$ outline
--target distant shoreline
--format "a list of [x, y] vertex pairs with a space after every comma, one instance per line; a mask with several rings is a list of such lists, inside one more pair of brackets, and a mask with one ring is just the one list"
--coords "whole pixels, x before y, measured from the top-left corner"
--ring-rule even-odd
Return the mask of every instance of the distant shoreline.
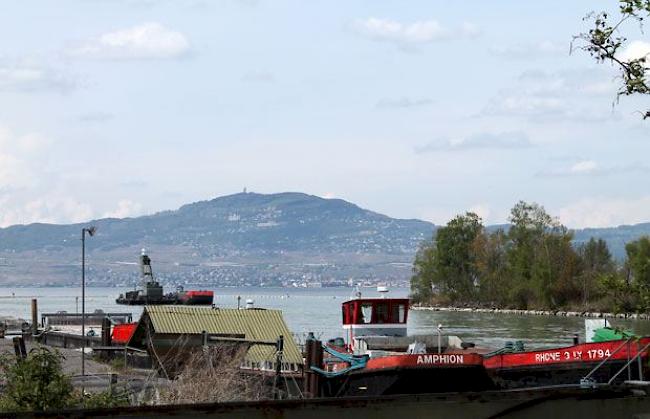
[[456, 312], [485, 313], [508, 314], [520, 315], [543, 316], [570, 317], [593, 318], [612, 318], [638, 320], [650, 320], [650, 313], [618, 313], [596, 312], [589, 312], [541, 310], [504, 309], [461, 307], [450, 307], [428, 306], [414, 305], [410, 308], [414, 310], [425, 311]]

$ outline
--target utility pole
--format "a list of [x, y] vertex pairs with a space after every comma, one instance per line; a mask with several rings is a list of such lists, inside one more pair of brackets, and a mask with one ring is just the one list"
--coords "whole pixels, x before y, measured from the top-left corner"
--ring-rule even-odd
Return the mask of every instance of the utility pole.
[[82, 234], [81, 238], [82, 242], [82, 289], [82, 297], [81, 295], [82, 303], [82, 320], [81, 324], [82, 328], [81, 332], [82, 336], [81, 368], [82, 380], [85, 380], [85, 351], [86, 345], [85, 322], [85, 237], [87, 232], [91, 238], [95, 233], [97, 229], [93, 226], [87, 228], [82, 228]]

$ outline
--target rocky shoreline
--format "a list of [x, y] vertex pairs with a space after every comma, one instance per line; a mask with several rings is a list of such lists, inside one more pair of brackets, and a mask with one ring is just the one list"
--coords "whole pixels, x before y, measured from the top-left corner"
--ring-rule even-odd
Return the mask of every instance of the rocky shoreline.
[[428, 306], [413, 305], [410, 309], [417, 310], [430, 311], [453, 312], [491, 313], [522, 315], [547, 316], [580, 317], [587, 318], [613, 318], [639, 320], [650, 320], [650, 313], [620, 313], [567, 311], [539, 310], [506, 309], [484, 308], [458, 307], [450, 307]]

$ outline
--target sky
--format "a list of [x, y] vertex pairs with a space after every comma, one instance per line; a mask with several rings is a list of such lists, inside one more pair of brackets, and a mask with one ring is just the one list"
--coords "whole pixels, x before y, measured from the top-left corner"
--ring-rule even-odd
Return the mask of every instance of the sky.
[[[616, 7], [616, 1], [404, 1], [392, 0], [312, 1], [258, 0], [65, 0], [42, 2], [0, 2], [0, 227], [36, 222], [71, 223], [102, 217], [131, 217], [175, 208], [188, 203], [247, 190], [262, 193], [292, 191], [343, 199], [392, 217], [424, 219], [441, 225], [465, 210], [477, 212], [487, 224], [506, 222], [510, 208], [519, 200], [537, 202], [570, 228], [615, 226], [650, 221], [650, 121], [643, 122], [638, 111], [648, 108], [648, 99], [625, 97], [616, 103], [617, 72], [610, 64], [598, 64], [582, 51], [569, 52], [573, 36], [589, 28], [582, 18], [590, 11]], [[624, 29], [632, 43], [622, 54], [650, 54], [650, 36], [632, 24]]]

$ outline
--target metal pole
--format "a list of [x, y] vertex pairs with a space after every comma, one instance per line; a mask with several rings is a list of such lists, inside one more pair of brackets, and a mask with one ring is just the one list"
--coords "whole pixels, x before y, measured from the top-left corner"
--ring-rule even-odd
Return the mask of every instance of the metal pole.
[[82, 342], [81, 365], [81, 370], [82, 376], [85, 376], [85, 318], [85, 234], [86, 230], [84, 227], [82, 230], [82, 295]]

